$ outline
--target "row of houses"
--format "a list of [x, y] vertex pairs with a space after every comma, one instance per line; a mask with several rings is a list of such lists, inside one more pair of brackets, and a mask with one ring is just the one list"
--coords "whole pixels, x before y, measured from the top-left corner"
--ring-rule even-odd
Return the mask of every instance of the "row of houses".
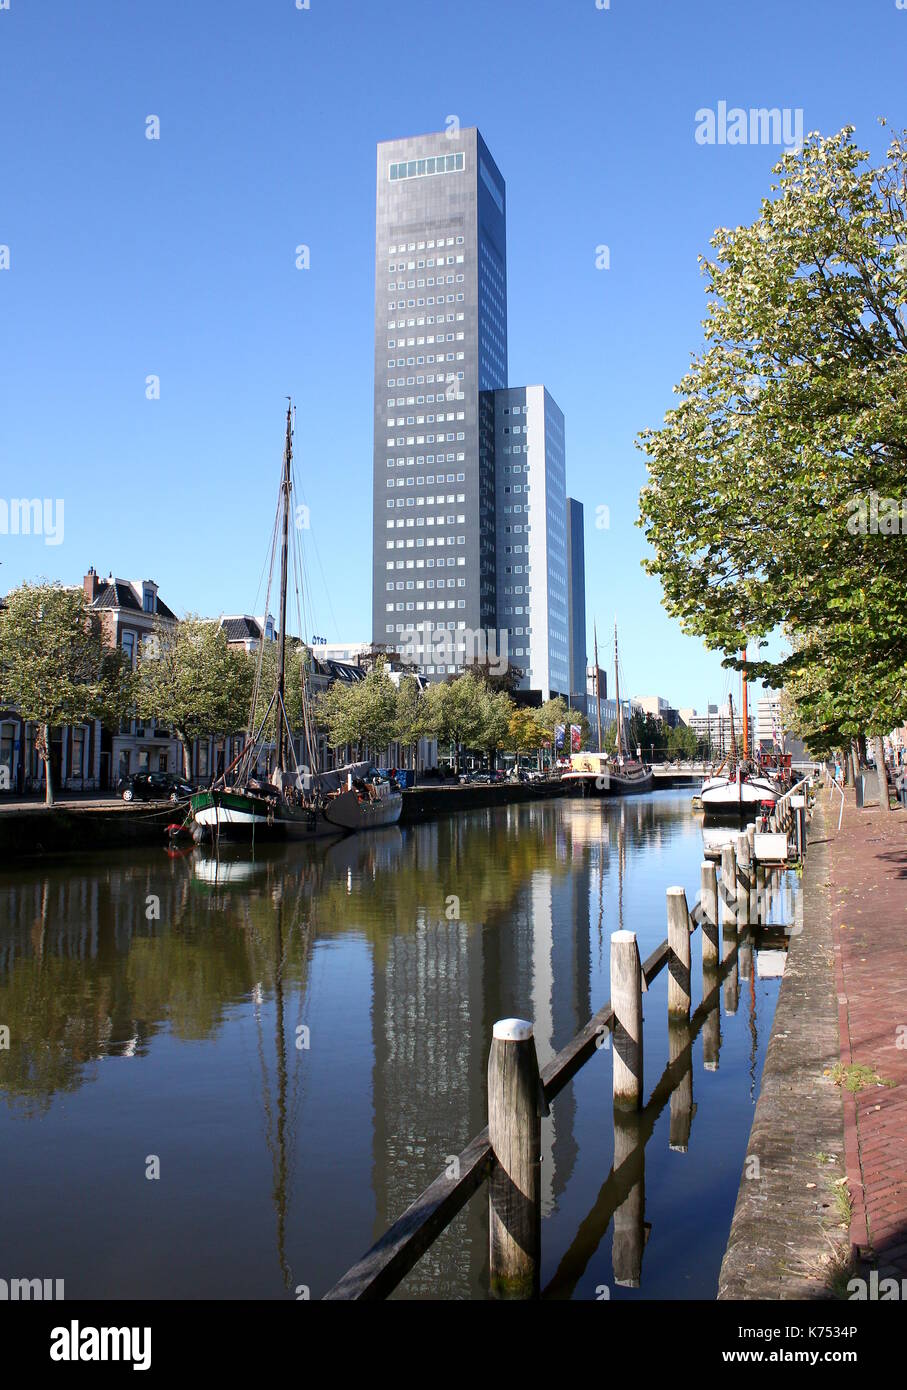
[[[113, 791], [124, 777], [144, 771], [183, 772], [183, 747], [172, 731], [158, 721], [131, 718], [114, 729], [103, 727], [98, 720], [50, 730], [51, 775], [55, 789], [73, 791]], [[107, 641], [125, 651], [134, 666], [141, 658], [144, 646], [152, 638], [156, 624], [177, 622], [176, 613], [162, 600], [155, 581], [101, 577], [92, 566], [82, 580], [86, 600], [99, 615]], [[0, 702], [0, 793], [21, 795], [44, 791], [44, 764], [36, 749], [37, 727]], [[231, 734], [215, 733], [194, 740], [190, 750], [190, 780], [203, 787], [233, 762], [245, 744], [245, 730]], [[232, 615], [218, 618], [230, 645], [254, 654], [262, 643], [277, 640], [273, 616]], [[361, 660], [345, 662], [312, 655], [311, 688], [315, 695], [336, 681], [353, 682], [367, 674]], [[347, 751], [329, 749], [322, 735], [319, 741], [319, 768], [332, 767], [336, 757], [346, 761]], [[436, 745], [426, 739], [417, 751], [421, 766], [437, 760]], [[402, 750], [391, 748], [384, 753], [391, 763], [402, 762]], [[294, 741], [300, 764], [306, 761], [301, 733]]]

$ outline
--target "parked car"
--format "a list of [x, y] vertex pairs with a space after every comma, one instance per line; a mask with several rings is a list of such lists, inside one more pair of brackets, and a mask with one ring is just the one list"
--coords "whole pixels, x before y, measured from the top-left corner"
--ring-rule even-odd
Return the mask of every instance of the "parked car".
[[174, 802], [187, 798], [193, 793], [194, 788], [181, 777], [166, 772], [138, 772], [120, 780], [117, 789], [123, 800], [129, 802], [136, 800], [168, 800]]

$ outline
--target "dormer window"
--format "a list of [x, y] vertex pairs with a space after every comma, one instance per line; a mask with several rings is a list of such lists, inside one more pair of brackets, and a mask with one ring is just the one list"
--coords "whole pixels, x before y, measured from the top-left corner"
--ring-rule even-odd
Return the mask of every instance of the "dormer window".
[[143, 585], [143, 612], [150, 614], [155, 614], [155, 591], [153, 587], [148, 585]]

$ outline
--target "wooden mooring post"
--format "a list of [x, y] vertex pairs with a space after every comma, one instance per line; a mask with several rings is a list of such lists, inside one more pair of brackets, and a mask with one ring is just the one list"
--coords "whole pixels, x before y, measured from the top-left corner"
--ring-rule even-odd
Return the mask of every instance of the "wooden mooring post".
[[667, 892], [667, 911], [668, 943], [670, 951], [668, 982], [668, 1008], [669, 1016], [689, 1019], [691, 1003], [690, 981], [691, 963], [690, 917], [685, 890], [681, 887], [668, 887]]
[[532, 1024], [519, 1018], [495, 1022], [488, 1064], [488, 1136], [496, 1161], [489, 1178], [489, 1247], [491, 1292], [499, 1298], [532, 1298], [538, 1293], [541, 1232], [540, 1181], [542, 1091]]
[[[701, 866], [702, 944], [702, 1000], [707, 999], [715, 988], [719, 977], [720, 958], [719, 893], [715, 864], [706, 861]], [[717, 1071], [720, 1048], [720, 1022], [717, 1006], [708, 1014], [702, 1030], [702, 1053], [704, 1070]], [[722, 868], [722, 892], [724, 889], [724, 862]], [[733, 849], [727, 846], [730, 851], [733, 858]]]
[[749, 840], [747, 834], [743, 833], [736, 838], [735, 870], [736, 900], [735, 923], [737, 927], [748, 925], [749, 919], [749, 896], [751, 884], [751, 860]]
[[720, 894], [722, 909], [721, 917], [723, 924], [732, 923], [736, 925], [737, 893], [736, 855], [734, 845], [728, 842], [721, 848], [721, 873]]
[[613, 1040], [613, 1100], [615, 1107], [626, 1110], [637, 1110], [641, 1104], [643, 1082], [642, 979], [636, 934], [624, 929], [611, 934], [610, 973], [611, 1003], [614, 1015]]

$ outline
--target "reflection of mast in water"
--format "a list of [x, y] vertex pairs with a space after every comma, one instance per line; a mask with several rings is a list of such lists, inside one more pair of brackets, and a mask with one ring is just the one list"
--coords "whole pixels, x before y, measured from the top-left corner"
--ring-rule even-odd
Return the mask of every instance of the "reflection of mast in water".
[[[283, 939], [283, 910], [282, 887], [275, 890], [275, 966], [274, 989], [276, 1073], [276, 1095], [272, 1104], [261, 1024], [260, 1007], [255, 1012], [262, 1077], [262, 1095], [266, 1121], [265, 1140], [271, 1158], [273, 1179], [272, 1194], [277, 1220], [277, 1253], [284, 1286], [289, 1291], [292, 1285], [292, 1274], [286, 1254], [286, 1235], [289, 1189], [292, 1165], [287, 1133], [294, 1134], [298, 1097], [296, 1090], [290, 1097], [286, 1046], [284, 992], [284, 971], [293, 934], [292, 923], [285, 946]], [[306, 944], [303, 936], [301, 958], [304, 964], [306, 956]], [[261, 1006], [261, 993], [257, 992], [256, 1005]]]
[[620, 930], [624, 930], [623, 913], [623, 877], [625, 846], [625, 824], [626, 802], [620, 801], [620, 818], [618, 828], [618, 925]]

